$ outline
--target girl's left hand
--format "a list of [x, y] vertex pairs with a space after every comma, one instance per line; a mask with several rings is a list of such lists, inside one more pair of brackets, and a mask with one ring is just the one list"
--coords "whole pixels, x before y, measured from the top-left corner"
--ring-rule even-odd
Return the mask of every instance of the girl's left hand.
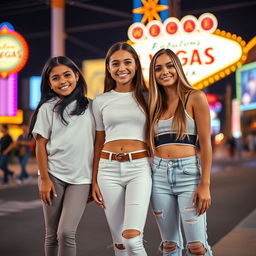
[[206, 212], [206, 210], [210, 207], [211, 203], [211, 198], [209, 185], [200, 184], [196, 190], [194, 194], [193, 201], [193, 205], [197, 205], [197, 214], [200, 215]]

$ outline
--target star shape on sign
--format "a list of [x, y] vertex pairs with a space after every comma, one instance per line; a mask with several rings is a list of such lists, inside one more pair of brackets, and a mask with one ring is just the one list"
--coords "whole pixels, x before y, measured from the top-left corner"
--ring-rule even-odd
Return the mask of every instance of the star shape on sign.
[[153, 20], [157, 20], [161, 21], [161, 19], [158, 13], [159, 12], [169, 9], [167, 5], [160, 5], [158, 4], [159, 0], [141, 0], [141, 1], [144, 6], [134, 9], [133, 8], [133, 13], [142, 14], [143, 14], [143, 19], [142, 17], [141, 23], [145, 24]]

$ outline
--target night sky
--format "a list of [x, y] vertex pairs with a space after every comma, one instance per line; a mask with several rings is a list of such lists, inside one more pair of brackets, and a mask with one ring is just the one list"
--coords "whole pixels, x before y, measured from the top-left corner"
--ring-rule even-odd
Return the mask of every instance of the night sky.
[[[66, 1], [65, 18], [65, 24], [67, 37], [66, 44], [66, 55], [73, 59], [81, 68], [81, 62], [86, 59], [104, 58], [107, 49], [115, 42], [128, 40], [127, 29], [133, 23], [132, 10], [133, 0], [86, 0], [84, 1]], [[50, 56], [50, 40], [51, 18], [51, 11], [49, 1], [39, 0], [26, 0], [22, 1], [14, 0], [8, 0], [6, 1], [0, 0], [0, 22], [8, 21], [14, 26], [15, 30], [22, 34], [26, 39], [30, 48], [30, 54], [28, 62], [24, 69], [19, 74], [20, 79], [40, 74], [43, 65]], [[256, 35], [255, 21], [256, 9], [256, 1], [250, 0], [239, 1], [235, 0], [181, 0], [181, 17], [190, 14], [198, 17], [205, 12], [211, 12], [218, 18], [218, 28], [240, 36], [247, 42]], [[228, 77], [207, 88], [208, 92], [224, 93], [226, 84], [235, 85], [234, 73]], [[108, 14], [90, 9], [75, 6], [79, 3], [119, 11], [116, 15], [112, 14]], [[93, 30], [91, 25], [100, 24], [109, 25], [110, 22], [114, 26], [111, 28], [104, 28]], [[77, 33], [74, 28], [79, 28]], [[72, 6], [72, 2], [77, 3]]]

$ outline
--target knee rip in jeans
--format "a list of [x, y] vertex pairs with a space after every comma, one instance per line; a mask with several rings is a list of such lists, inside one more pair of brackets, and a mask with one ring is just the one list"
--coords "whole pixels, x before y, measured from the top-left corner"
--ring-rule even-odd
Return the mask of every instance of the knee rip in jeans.
[[154, 215], [157, 216], [163, 216], [163, 211], [154, 211]]
[[204, 255], [206, 254], [206, 250], [204, 246], [201, 242], [190, 242], [188, 245], [189, 250], [192, 255]]
[[142, 233], [138, 230], [132, 229], [128, 229], [123, 231], [122, 236], [126, 239], [130, 239], [138, 236]]
[[199, 221], [194, 219], [190, 219], [188, 220], [183, 220], [187, 223], [191, 224], [195, 224]]
[[185, 211], [195, 211], [197, 209], [194, 207], [188, 207], [183, 210]]
[[163, 249], [165, 252], [169, 252], [173, 251], [177, 249], [177, 244], [174, 242], [166, 241], [164, 242], [163, 243]]
[[115, 244], [115, 247], [120, 250], [125, 250], [125, 248], [123, 244]]

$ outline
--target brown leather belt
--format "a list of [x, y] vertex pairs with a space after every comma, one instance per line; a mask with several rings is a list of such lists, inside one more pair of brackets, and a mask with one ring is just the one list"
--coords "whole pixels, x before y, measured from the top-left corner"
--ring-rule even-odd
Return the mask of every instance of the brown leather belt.
[[[101, 153], [100, 157], [104, 159], [114, 160], [121, 162], [132, 160], [138, 159], [146, 157], [150, 156], [149, 155], [147, 151], [141, 151], [143, 152], [129, 153], [112, 153], [111, 159], [110, 158], [111, 153], [105, 152], [101, 152]], [[131, 156], [131, 160], [129, 156], [129, 154]]]

